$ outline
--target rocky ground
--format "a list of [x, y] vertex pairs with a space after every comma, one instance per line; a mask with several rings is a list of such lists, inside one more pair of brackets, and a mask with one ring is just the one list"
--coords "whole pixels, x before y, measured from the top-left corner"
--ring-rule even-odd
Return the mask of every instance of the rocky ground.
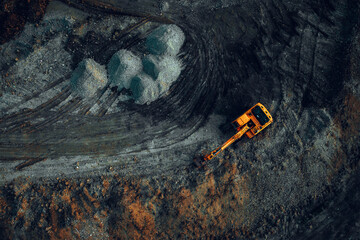
[[[1, 35], [0, 58], [1, 84], [0, 119], [0, 239], [184, 239], [219, 238], [244, 239], [358, 239], [360, 220], [359, 158], [360, 154], [360, 81], [358, 16], [359, 6], [355, 1], [202, 1], [110, 1], [75, 1], [40, 1], [20, 20], [21, 7], [9, 7], [12, 0], [2, 3], [1, 18], [10, 19], [13, 13], [19, 21], [2, 22], [6, 34]], [[69, 85], [71, 74], [82, 59], [90, 58], [105, 66], [118, 49], [127, 49], [136, 53], [143, 51], [145, 38], [160, 24], [175, 24], [183, 30], [186, 39], [179, 56], [184, 68], [179, 78], [165, 95], [150, 104], [140, 105], [127, 98], [127, 93], [108, 87], [87, 100], [75, 95]], [[197, 170], [192, 163], [193, 157], [216, 147], [234, 134], [229, 123], [257, 102], [261, 102], [270, 110], [275, 122], [253, 139], [241, 139], [209, 163], [207, 170]], [[35, 21], [29, 16], [43, 7]]]

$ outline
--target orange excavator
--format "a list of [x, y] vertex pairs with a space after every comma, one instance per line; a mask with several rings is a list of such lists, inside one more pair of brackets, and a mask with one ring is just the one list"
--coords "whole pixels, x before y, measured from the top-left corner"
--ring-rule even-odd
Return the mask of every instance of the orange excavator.
[[269, 112], [261, 103], [258, 103], [248, 110], [242, 115], [233, 121], [232, 124], [236, 129], [237, 133], [219, 147], [204, 156], [194, 158], [194, 162], [197, 167], [200, 168], [206, 165], [206, 162], [214, 158], [225, 149], [234, 142], [239, 139], [245, 134], [250, 138], [254, 137], [256, 135], [264, 129], [273, 122], [273, 118]]

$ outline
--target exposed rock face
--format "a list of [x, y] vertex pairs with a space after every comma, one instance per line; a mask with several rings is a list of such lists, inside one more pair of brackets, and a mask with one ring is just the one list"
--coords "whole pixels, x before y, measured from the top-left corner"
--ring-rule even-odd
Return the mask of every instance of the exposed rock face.
[[124, 88], [129, 89], [132, 79], [136, 75], [142, 70], [142, 66], [141, 59], [128, 50], [122, 49], [113, 55], [109, 62], [107, 66], [109, 77], [110, 84], [113, 86], [117, 86], [119, 91]]
[[105, 67], [97, 63], [92, 59], [85, 59], [80, 62], [78, 66], [74, 71], [70, 80], [72, 89], [83, 98], [93, 97], [97, 91], [105, 87], [108, 81]]
[[154, 30], [146, 39], [146, 45], [149, 52], [153, 54], [160, 55], [166, 54], [175, 56], [179, 51], [185, 40], [185, 36], [181, 29], [177, 25], [171, 24], [173, 25], [163, 25]]

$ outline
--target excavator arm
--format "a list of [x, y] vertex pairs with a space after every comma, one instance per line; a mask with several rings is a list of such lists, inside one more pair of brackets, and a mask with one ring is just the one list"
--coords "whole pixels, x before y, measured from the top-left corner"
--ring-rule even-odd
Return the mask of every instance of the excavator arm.
[[221, 152], [234, 142], [242, 137], [250, 128], [247, 124], [242, 128], [233, 136], [229, 139], [223, 144], [219, 147], [212, 151], [211, 153], [204, 156], [204, 160], [207, 161], [208, 161], [215, 157]]

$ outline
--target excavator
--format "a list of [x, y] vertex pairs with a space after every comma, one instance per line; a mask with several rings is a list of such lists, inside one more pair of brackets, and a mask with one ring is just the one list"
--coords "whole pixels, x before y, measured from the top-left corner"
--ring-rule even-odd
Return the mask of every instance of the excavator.
[[236, 129], [237, 133], [229, 139], [223, 144], [208, 154], [194, 158], [194, 164], [199, 168], [205, 167], [206, 163], [215, 157], [234, 142], [239, 139], [245, 134], [250, 138], [252, 138], [264, 129], [274, 121], [270, 113], [261, 103], [258, 103], [248, 110], [242, 115], [233, 121], [232, 124]]

